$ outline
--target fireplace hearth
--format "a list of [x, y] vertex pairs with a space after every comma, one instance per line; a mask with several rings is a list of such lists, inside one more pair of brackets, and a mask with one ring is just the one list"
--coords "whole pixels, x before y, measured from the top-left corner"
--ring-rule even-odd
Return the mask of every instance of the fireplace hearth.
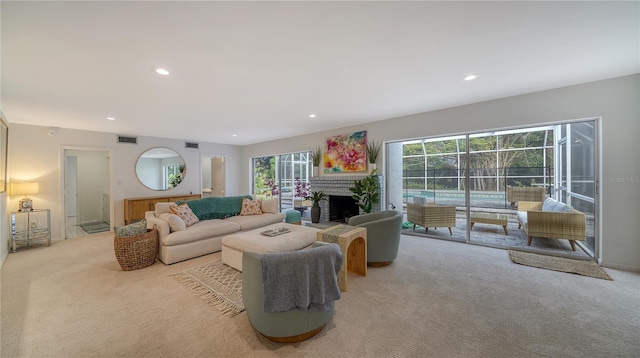
[[[310, 178], [310, 189], [314, 191], [322, 191], [326, 196], [327, 194], [329, 200], [320, 201], [321, 213], [320, 222], [326, 222], [339, 219], [331, 219], [331, 213], [330, 202], [332, 196], [345, 197], [345, 196], [352, 200], [351, 197], [354, 194], [348, 189], [354, 185], [354, 180], [360, 180], [369, 175], [346, 176], [344, 175], [335, 174], [333, 175], [328, 175], [318, 176]], [[382, 201], [384, 197], [384, 179], [382, 176], [378, 176], [380, 183], [381, 192], [380, 194], [381, 202], [373, 205], [372, 212], [382, 211], [383, 205]], [[351, 215], [356, 215], [360, 214], [360, 210], [356, 203]], [[342, 216], [344, 219], [344, 208], [343, 210]]]

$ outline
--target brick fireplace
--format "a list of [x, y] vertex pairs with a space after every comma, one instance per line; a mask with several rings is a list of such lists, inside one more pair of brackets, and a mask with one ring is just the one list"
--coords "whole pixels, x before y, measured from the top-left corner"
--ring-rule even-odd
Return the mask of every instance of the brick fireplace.
[[[341, 176], [343, 175], [325, 175], [323, 176], [315, 176], [310, 179], [310, 190], [315, 191], [321, 191], [329, 197], [332, 196], [346, 196], [350, 197], [353, 193], [348, 189], [353, 186], [354, 180], [360, 180], [369, 175]], [[330, 220], [330, 213], [329, 200], [324, 200], [319, 203], [321, 210], [320, 222], [326, 222]], [[384, 179], [382, 176], [378, 176], [380, 183], [380, 194], [381, 202], [373, 205], [372, 212], [382, 211], [384, 194]], [[354, 213], [355, 215], [359, 213]]]

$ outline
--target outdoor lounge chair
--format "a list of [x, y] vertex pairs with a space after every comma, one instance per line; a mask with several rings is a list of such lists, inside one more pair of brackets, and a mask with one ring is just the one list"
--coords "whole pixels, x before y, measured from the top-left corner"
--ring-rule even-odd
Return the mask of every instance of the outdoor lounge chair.
[[434, 228], [441, 227], [448, 227], [449, 229], [450, 235], [452, 235], [452, 231], [451, 227], [456, 227], [456, 206], [450, 206], [430, 204], [421, 205], [419, 204], [407, 203], [407, 213], [408, 221], [414, 224], [413, 229], [418, 225], [425, 227], [425, 233], [430, 226]]

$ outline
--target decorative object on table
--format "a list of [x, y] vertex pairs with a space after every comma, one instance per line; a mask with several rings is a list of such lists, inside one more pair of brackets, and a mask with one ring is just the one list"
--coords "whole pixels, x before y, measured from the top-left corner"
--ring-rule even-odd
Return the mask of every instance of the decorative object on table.
[[595, 278], [607, 280], [613, 280], [605, 270], [594, 261], [590, 260], [582, 260], [546, 255], [525, 252], [513, 250], [508, 250], [510, 259], [515, 263], [528, 266], [563, 272], [572, 273]]
[[322, 146], [318, 146], [310, 150], [311, 152], [312, 165], [313, 167], [312, 172], [312, 176], [318, 176], [319, 174], [319, 168], [320, 164], [323, 154], [323, 148]]
[[11, 195], [25, 195], [19, 202], [19, 211], [31, 211], [33, 208], [33, 202], [27, 195], [38, 194], [39, 190], [39, 184], [36, 182], [11, 182]]
[[115, 228], [114, 243], [114, 252], [117, 260], [123, 271], [130, 271], [140, 269], [151, 265], [155, 262], [158, 252], [159, 245], [158, 240], [158, 233], [157, 229], [146, 229], [146, 219], [142, 221], [127, 225]]
[[186, 288], [200, 297], [207, 303], [212, 305], [224, 315], [234, 316], [245, 310], [242, 300], [242, 272], [239, 271], [225, 264], [219, 259], [210, 263], [192, 268], [171, 276], [183, 284]]
[[4, 192], [6, 191], [7, 175], [7, 164], [8, 142], [8, 126], [4, 119], [5, 118], [0, 117], [0, 193]]
[[288, 233], [292, 232], [289, 229], [285, 227], [278, 227], [280, 228], [276, 228], [268, 230], [266, 230], [259, 233], [262, 235], [272, 237]]
[[320, 209], [319, 202], [322, 200], [326, 200], [326, 196], [323, 192], [319, 191], [311, 191], [311, 196], [309, 196], [309, 199], [311, 199], [313, 203], [311, 210], [311, 215], [312, 223], [318, 223], [320, 219], [321, 211], [321, 207]]
[[374, 140], [369, 140], [371, 141], [367, 141], [366, 147], [368, 163], [372, 171], [376, 169], [377, 168], [377, 164], [376, 164], [378, 156], [382, 146], [382, 142], [377, 142]]
[[374, 204], [378, 203], [380, 200], [380, 194], [379, 181], [377, 177], [377, 169], [374, 169], [370, 175], [358, 180], [354, 180], [354, 186], [348, 189], [353, 193], [352, 197], [357, 203], [363, 213], [370, 213]]
[[401, 236], [403, 217], [403, 212], [390, 210], [353, 216], [348, 223], [351, 226], [366, 228], [368, 233], [367, 240], [367, 265], [372, 266], [385, 266], [390, 264], [397, 258]]
[[332, 137], [326, 140], [327, 149], [324, 155], [324, 173], [357, 172], [366, 171], [366, 139], [367, 131], [360, 131], [345, 135], [340, 135]]

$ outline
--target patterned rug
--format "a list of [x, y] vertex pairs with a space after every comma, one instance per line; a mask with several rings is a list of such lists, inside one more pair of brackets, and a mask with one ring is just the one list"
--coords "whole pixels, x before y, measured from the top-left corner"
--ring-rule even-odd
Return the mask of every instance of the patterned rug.
[[592, 260], [581, 260], [545, 255], [536, 254], [513, 250], [508, 250], [510, 259], [514, 262], [519, 264], [546, 269], [582, 275], [607, 280], [612, 280], [605, 270]]
[[181, 272], [177, 274], [170, 275], [180, 282], [188, 289], [219, 310], [226, 315], [234, 316], [245, 310], [242, 300], [242, 273], [234, 268], [228, 266], [219, 259], [216, 261]]

